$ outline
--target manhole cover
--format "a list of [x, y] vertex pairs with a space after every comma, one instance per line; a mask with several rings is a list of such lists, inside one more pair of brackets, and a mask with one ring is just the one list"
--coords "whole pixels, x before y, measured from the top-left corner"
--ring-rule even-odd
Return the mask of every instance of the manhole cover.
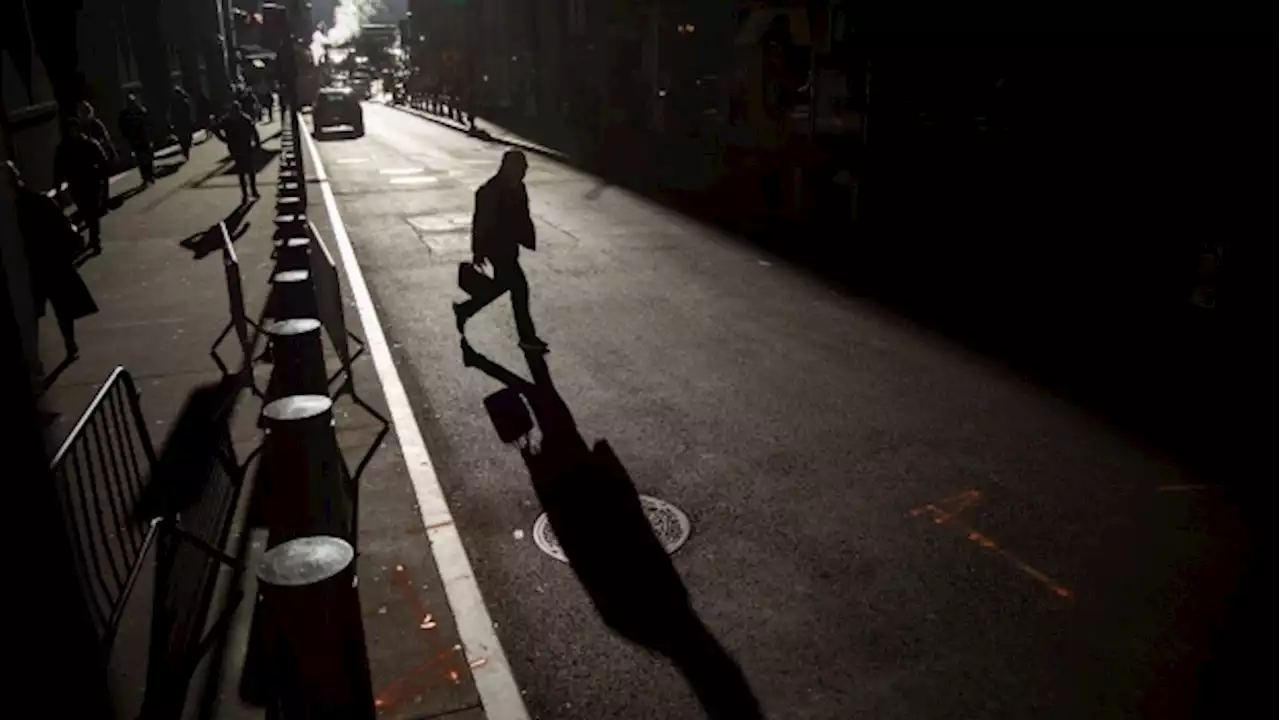
[[[648, 495], [640, 495], [639, 500], [655, 535], [668, 554], [674, 554], [686, 543], [691, 533], [691, 524], [687, 515], [677, 507], [663, 500]], [[536, 519], [533, 530], [533, 539], [540, 550], [561, 562], [568, 562], [551, 526], [547, 514], [543, 513]]]

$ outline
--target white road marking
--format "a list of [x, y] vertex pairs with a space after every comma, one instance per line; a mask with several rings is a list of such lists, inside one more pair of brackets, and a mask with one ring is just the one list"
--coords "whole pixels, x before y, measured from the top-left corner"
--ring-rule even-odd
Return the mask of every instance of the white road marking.
[[386, 168], [379, 171], [384, 175], [413, 175], [425, 172], [423, 168]]
[[390, 184], [428, 184], [438, 182], [440, 178], [431, 176], [412, 176], [408, 177], [396, 177], [389, 180]]
[[500, 642], [452, 516], [401, 379], [397, 371], [368, 288], [361, 271], [315, 142], [308, 133], [304, 137], [332, 226], [335, 243], [346, 272], [348, 282], [361, 321], [368, 350], [381, 383], [427, 536], [466, 655], [470, 661], [487, 658], [486, 664], [472, 669], [474, 681], [488, 720], [528, 720], [528, 713]]
[[342, 158], [337, 160], [337, 164], [353, 164], [367, 162], [371, 158], [364, 157], [359, 158]]

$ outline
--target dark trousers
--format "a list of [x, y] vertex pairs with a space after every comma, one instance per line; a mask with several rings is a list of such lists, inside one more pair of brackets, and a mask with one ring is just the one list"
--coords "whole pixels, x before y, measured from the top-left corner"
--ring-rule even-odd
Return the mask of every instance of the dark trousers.
[[182, 153], [185, 157], [189, 157], [192, 144], [192, 137], [193, 133], [191, 127], [176, 127], [175, 131]]
[[70, 192], [72, 200], [75, 204], [80, 218], [84, 223], [88, 232], [90, 247], [95, 248], [100, 247], [101, 242], [100, 227], [100, 220], [103, 213], [103, 204], [100, 189], [96, 185], [85, 188], [72, 188]]
[[497, 299], [505, 292], [510, 292], [518, 335], [521, 340], [531, 340], [537, 337], [529, 308], [529, 290], [526, 277], [516, 257], [503, 260], [491, 259], [494, 271], [494, 281], [485, 292], [478, 293], [459, 305], [459, 313], [464, 317], [470, 317]]
[[255, 195], [259, 194], [256, 187], [256, 176], [253, 166], [253, 151], [238, 151], [233, 154], [234, 165], [239, 180], [242, 196], [247, 198], [251, 192]]
[[155, 176], [154, 167], [154, 152], [150, 142], [131, 143], [131, 148], [139, 168], [140, 174], [144, 182], [149, 182], [153, 180]]

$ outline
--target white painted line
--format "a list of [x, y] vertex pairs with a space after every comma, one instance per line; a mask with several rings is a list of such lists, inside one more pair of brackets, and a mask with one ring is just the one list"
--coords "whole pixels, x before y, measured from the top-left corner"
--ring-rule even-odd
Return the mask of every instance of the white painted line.
[[337, 160], [337, 164], [351, 164], [367, 162], [371, 158], [342, 158]]
[[305, 141], [331, 223], [334, 237], [361, 322], [367, 347], [382, 386], [393, 424], [419, 508], [424, 527], [468, 661], [485, 660], [484, 664], [472, 669], [473, 678], [488, 720], [528, 720], [529, 716], [493, 624], [449, 508], [406, 392], [393, 360], [367, 285], [361, 271], [315, 142], [308, 133]]
[[439, 178], [431, 176], [413, 176], [409, 177], [396, 177], [389, 180], [390, 184], [428, 184], [438, 182]]
[[423, 168], [388, 168], [380, 170], [380, 173], [384, 175], [413, 175], [425, 172]]

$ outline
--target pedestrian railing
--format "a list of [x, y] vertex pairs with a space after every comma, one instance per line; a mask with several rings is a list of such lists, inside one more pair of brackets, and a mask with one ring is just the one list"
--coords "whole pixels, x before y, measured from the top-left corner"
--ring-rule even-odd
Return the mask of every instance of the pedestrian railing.
[[223, 550], [245, 470], [236, 460], [226, 419], [239, 386], [198, 391], [217, 397], [194, 414], [184, 410], [162, 456], [158, 459], [140, 408], [137, 387], [124, 367], [117, 367], [103, 384], [50, 462], [73, 555], [74, 568], [98, 638], [101, 661], [106, 664], [117, 638], [126, 609], [143, 575], [154, 576], [144, 716], [148, 718], [177, 717], [192, 673], [216, 634], [220, 633], [239, 599], [233, 597], [212, 629], [205, 632], [218, 570], [224, 564], [239, 570], [239, 563]]
[[[257, 396], [262, 396], [254, 381], [252, 368], [253, 354], [261, 328], [259, 324], [248, 317], [245, 304], [239, 260], [225, 222], [220, 221], [218, 225], [221, 241], [224, 272], [229, 304], [229, 320], [212, 344], [210, 354], [224, 376], [237, 378]], [[233, 332], [238, 342], [240, 353], [237, 361], [240, 366], [236, 369], [229, 368], [219, 355], [218, 348], [226, 337]]]
[[138, 405], [134, 382], [122, 367], [112, 372], [58, 450], [51, 464], [75, 558], [77, 572], [103, 652], [109, 652], [119, 626], [121, 614], [142, 569], [141, 561], [153, 542], [158, 528], [151, 518], [138, 516], [135, 512], [157, 459]]

